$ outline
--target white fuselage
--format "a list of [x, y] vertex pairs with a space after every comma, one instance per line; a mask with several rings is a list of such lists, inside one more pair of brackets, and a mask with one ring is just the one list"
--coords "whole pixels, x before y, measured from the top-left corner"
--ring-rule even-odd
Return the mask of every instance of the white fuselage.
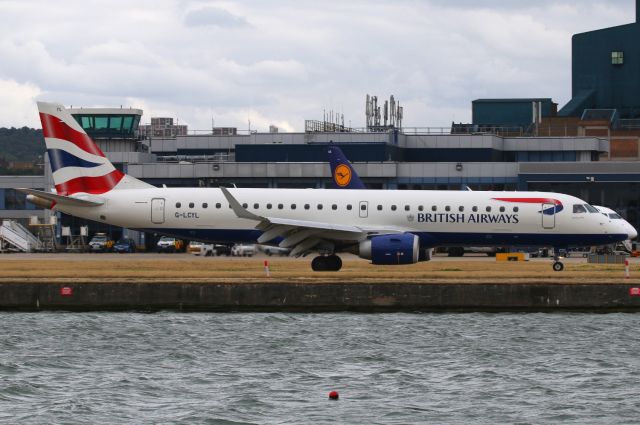
[[[597, 245], [628, 239], [607, 216], [600, 213], [584, 212], [574, 213], [573, 206], [587, 203], [572, 196], [555, 193], [533, 192], [444, 191], [306, 189], [236, 189], [228, 190], [249, 212], [262, 217], [268, 217], [388, 229], [417, 234], [424, 246], [453, 245], [535, 245], [554, 246]], [[114, 190], [99, 196], [107, 202], [98, 207], [59, 207], [63, 212], [89, 219], [124, 227], [180, 236], [188, 239], [222, 242], [254, 241], [261, 232], [255, 229], [257, 222], [238, 217], [219, 188], [150, 188], [142, 189]], [[556, 213], [553, 203], [534, 201], [538, 199], [555, 201], [560, 207]], [[543, 210], [553, 211], [544, 215]]]

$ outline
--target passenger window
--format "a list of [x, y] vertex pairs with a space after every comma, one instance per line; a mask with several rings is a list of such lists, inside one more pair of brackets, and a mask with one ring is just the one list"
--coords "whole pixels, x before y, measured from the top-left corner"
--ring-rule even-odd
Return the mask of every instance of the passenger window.
[[269, 202], [266, 206], [267, 209], [272, 209], [272, 204], [270, 203]]
[[392, 205], [391, 208], [392, 211], [396, 211], [397, 207], [396, 205]]
[[337, 205], [336, 204], [332, 204], [332, 210], [337, 210]]
[[215, 206], [216, 209], [220, 209], [221, 207], [221, 203], [216, 203]]
[[366, 204], [362, 204], [360, 207], [361, 210], [364, 211], [368, 208], [367, 207]]
[[310, 205], [309, 204], [305, 204], [304, 207], [305, 210], [309, 210], [310, 209]]
[[513, 212], [517, 212], [519, 211], [519, 207], [515, 206], [513, 208]]
[[422, 205], [418, 206], [418, 211], [424, 211], [424, 207], [425, 206]]
[[189, 208], [194, 208], [195, 204], [192, 202], [193, 203], [189, 203]]
[[258, 203], [254, 203], [253, 207], [255, 208], [253, 209], [258, 209], [259, 208], [259, 204]]
[[323, 205], [322, 204], [318, 204], [317, 207], [318, 210], [322, 210], [323, 209]]
[[377, 209], [378, 211], [382, 211], [383, 208], [382, 205], [377, 205]]
[[202, 206], [203, 209], [207, 209], [208, 208], [208, 204], [207, 203], [203, 203]]
[[445, 211], [447, 211], [447, 212], [451, 211], [451, 207], [449, 206], [445, 206]]
[[409, 205], [405, 205], [405, 211], [409, 211], [410, 210], [410, 206]]
[[579, 204], [574, 204], [573, 207], [573, 213], [575, 214], [582, 213], [586, 213], [587, 211], [585, 207], [583, 205]]
[[437, 205], [436, 207], [435, 205], [431, 207], [431, 210], [435, 212], [436, 210], [437, 212]]
[[486, 212], [491, 212], [492, 208], [489, 206], [486, 207]]
[[247, 207], [248, 209], [248, 204], [247, 203], [243, 203], [242, 206], [242, 207], [246, 209]]
[[350, 204], [348, 204], [346, 208], [348, 209], [346, 210], [352, 210], [352, 205]]
[[464, 210], [464, 206], [459, 206], [459, 209], [458, 207], [459, 212], [463, 212]]
[[278, 209], [282, 210], [283, 208], [283, 204], [279, 203], [281, 204], [278, 204]]
[[175, 206], [177, 207], [175, 208], [181, 208], [181, 203], [179, 202], [177, 202]]
[[499, 212], [505, 212], [505, 207], [501, 206], [499, 210], [501, 211]]
[[478, 207], [477, 206], [473, 206], [472, 209], [473, 212], [477, 212], [478, 211]]
[[296, 209], [296, 204], [291, 204], [291, 209], [294, 210]]

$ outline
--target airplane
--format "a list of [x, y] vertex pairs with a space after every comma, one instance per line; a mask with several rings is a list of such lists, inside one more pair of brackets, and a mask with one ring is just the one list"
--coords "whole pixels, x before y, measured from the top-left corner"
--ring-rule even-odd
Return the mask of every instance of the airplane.
[[[290, 255], [297, 257], [318, 253], [311, 263], [313, 271], [339, 271], [343, 265], [338, 253], [353, 253], [375, 265], [413, 264], [426, 257], [425, 252], [434, 246], [495, 245], [552, 246], [557, 248], [603, 245], [637, 237], [635, 229], [626, 231], [586, 202], [570, 195], [540, 192], [372, 190], [229, 188], [178, 188], [154, 187], [116, 169], [94, 142], [63, 106], [55, 103], [37, 102], [56, 193], [32, 189], [20, 189], [32, 203], [86, 219], [146, 232], [154, 232], [186, 239], [226, 244], [248, 242], [276, 245], [291, 249]], [[557, 255], [552, 269], [559, 271], [565, 268]]]
[[[607, 207], [595, 205], [593, 206], [603, 214], [611, 219], [613, 223], [617, 223], [622, 229], [622, 231], [631, 234], [636, 229], [618, 213], [614, 210]], [[631, 239], [623, 241], [622, 242], [625, 248], [630, 252], [632, 251], [632, 244]]]
[[366, 187], [359, 177], [355, 170], [340, 148], [331, 142], [329, 142], [327, 150], [332, 177], [336, 188], [347, 189], [366, 189]]

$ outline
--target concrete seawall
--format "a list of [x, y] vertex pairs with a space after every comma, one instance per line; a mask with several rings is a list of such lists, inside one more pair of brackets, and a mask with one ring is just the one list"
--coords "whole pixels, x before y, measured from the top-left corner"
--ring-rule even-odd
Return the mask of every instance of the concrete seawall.
[[344, 311], [376, 312], [381, 311], [545, 311], [568, 310], [608, 311], [640, 311], [640, 297], [635, 289], [638, 285], [620, 284], [513, 284], [475, 283], [471, 284], [397, 283], [296, 283], [276, 282], [254, 283], [195, 283], [149, 282], [74, 283], [20, 282], [0, 283], [0, 310], [19, 311], [61, 310], [74, 311], [152, 311], [165, 310], [188, 311], [299, 311], [307, 312]]

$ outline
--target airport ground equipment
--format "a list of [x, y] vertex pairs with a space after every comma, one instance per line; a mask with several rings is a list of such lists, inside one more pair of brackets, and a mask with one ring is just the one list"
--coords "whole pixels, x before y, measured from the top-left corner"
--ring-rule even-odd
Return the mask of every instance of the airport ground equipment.
[[10, 220], [4, 220], [0, 228], [0, 251], [7, 250], [8, 248], [12, 248], [18, 251], [27, 252], [41, 251], [42, 245], [41, 241], [22, 225], [16, 221]]

